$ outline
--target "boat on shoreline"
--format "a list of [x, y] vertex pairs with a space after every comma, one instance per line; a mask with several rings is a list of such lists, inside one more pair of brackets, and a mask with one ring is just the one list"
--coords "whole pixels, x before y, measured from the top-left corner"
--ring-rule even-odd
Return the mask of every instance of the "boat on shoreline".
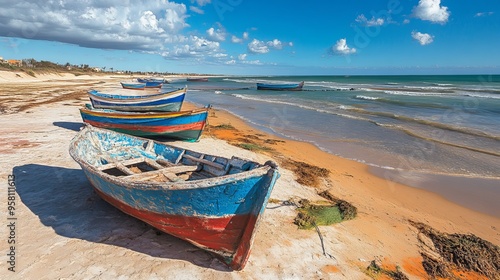
[[298, 91], [302, 90], [304, 83], [304, 81], [303, 81], [299, 83], [289, 83], [285, 84], [279, 83], [272, 83], [274, 84], [268, 83], [257, 83], [257, 89], [260, 90], [268, 90], [287, 91]]
[[148, 137], [157, 137], [189, 141], [197, 141], [201, 135], [207, 120], [209, 107], [190, 111], [168, 112], [127, 112], [104, 109], [99, 109], [93, 108], [91, 104], [86, 104], [86, 107], [80, 109], [81, 116], [84, 122], [96, 127], [104, 128], [119, 132], [137, 136]]
[[93, 90], [88, 91], [88, 94], [94, 108], [103, 109], [110, 109], [122, 111], [153, 111], [176, 112], [180, 110], [187, 91], [187, 88], [153, 94], [129, 95], [108, 94]]
[[103, 199], [123, 212], [141, 220], [164, 232], [189, 242], [198, 247], [212, 253], [233, 270], [240, 270], [244, 268], [250, 253], [255, 234], [275, 183], [279, 176], [278, 168], [275, 163], [269, 161], [263, 164], [235, 157], [229, 158], [205, 154], [157, 142], [87, 125], [72, 140], [69, 147], [69, 154], [80, 166], [95, 190]]
[[135, 83], [129, 82], [131, 83], [120, 82], [120, 83], [124, 89], [141, 90], [145, 90], [143, 89], [147, 86], [146, 85], [145, 83]]

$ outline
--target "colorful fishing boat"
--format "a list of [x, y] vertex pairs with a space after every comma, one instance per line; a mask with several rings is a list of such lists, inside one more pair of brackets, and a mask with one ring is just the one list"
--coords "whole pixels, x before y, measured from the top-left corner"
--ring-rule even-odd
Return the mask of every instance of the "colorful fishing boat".
[[70, 155], [80, 166], [97, 193], [106, 201], [124, 212], [143, 221], [164, 232], [189, 242], [196, 246], [212, 253], [234, 270], [240, 270], [245, 267], [258, 226], [261, 220], [273, 187], [279, 176], [277, 165], [270, 161], [263, 164], [235, 157], [229, 158], [204, 154], [154, 141], [87, 125], [72, 139], [69, 149]]
[[146, 84], [144, 83], [130, 83], [120, 82], [120, 83], [124, 89], [142, 90], [145, 88]]
[[81, 116], [84, 122], [96, 127], [105, 128], [115, 131], [132, 135], [147, 137], [158, 137], [183, 140], [192, 141], [198, 140], [201, 135], [207, 119], [209, 107], [190, 111], [170, 112], [127, 112], [104, 109], [95, 109], [89, 103], [85, 107], [80, 109]]
[[161, 78], [137, 78], [137, 82], [141, 83], [152, 82], [168, 83], [165, 79]]
[[145, 88], [161, 88], [163, 84], [163, 82], [157, 81], [146, 81], [145, 84]]
[[176, 112], [180, 110], [186, 94], [187, 88], [177, 90], [152, 94], [130, 95], [107, 94], [94, 90], [87, 91], [94, 108], [103, 109], [110, 109], [122, 111], [165, 111]]
[[289, 83], [285, 84], [281, 83], [276, 83], [272, 84], [266, 83], [257, 83], [257, 89], [260, 90], [269, 90], [288, 91], [298, 91], [302, 90], [304, 83], [303, 81], [299, 83]]

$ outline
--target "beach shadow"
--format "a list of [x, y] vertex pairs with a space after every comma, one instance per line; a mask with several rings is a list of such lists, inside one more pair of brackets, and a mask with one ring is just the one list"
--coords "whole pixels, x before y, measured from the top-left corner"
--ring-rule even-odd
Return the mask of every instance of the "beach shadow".
[[94, 191], [82, 170], [34, 164], [28, 164], [12, 168], [16, 184], [16, 190], [21, 200], [27, 208], [35, 214], [45, 226], [52, 227], [57, 234], [70, 238], [77, 238], [91, 242], [100, 243], [122, 247], [155, 257], [188, 261], [198, 266], [226, 272], [232, 271], [206, 251], [202, 250], [187, 242], [159, 231], [139, 220], [127, 215], [110, 205], [99, 197]]
[[80, 128], [84, 126], [83, 123], [79, 122], [53, 122], [53, 125], [56, 126], [70, 130], [76, 131], [76, 132], [80, 131]]

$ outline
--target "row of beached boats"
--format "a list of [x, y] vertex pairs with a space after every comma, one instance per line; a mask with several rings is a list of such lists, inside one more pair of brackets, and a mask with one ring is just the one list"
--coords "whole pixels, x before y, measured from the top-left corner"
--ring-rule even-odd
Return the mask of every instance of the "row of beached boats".
[[189, 111], [180, 111], [188, 87], [149, 94], [109, 94], [90, 89], [88, 93], [91, 103], [80, 109], [82, 118], [86, 125], [71, 141], [69, 151], [73, 159], [79, 164], [98, 195], [125, 213], [137, 218], [164, 232], [189, 242], [196, 246], [212, 253], [233, 270], [242, 270], [247, 262], [255, 235], [272, 190], [279, 175], [277, 164], [270, 161], [263, 164], [234, 156], [230, 158], [193, 151], [155, 140], [150, 138], [160, 136], [164, 139], [178, 139], [192, 141], [199, 139], [207, 120], [209, 106]]

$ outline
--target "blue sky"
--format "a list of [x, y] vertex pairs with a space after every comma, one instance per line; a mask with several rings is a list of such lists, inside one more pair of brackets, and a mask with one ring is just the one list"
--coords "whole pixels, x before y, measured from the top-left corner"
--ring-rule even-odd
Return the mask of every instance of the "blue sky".
[[488, 0], [465, 1], [437, 0], [387, 0], [317, 1], [205, 0], [171, 1], [161, 0], [141, 0], [135, 1], [113, 0], [70, 1], [66, 0], [10, 1], [0, 0], [0, 56], [6, 59], [32, 58], [60, 63], [83, 64], [117, 70], [252, 75], [295, 75], [412, 74], [500, 74], [500, 2]]

